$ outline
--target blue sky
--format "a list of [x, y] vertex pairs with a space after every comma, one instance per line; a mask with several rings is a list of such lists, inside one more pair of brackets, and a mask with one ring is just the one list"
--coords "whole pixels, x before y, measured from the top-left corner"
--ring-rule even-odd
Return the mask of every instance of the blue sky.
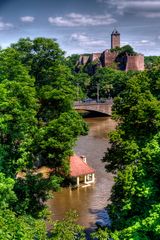
[[100, 52], [110, 47], [110, 35], [115, 26], [121, 34], [121, 45], [129, 44], [133, 46], [135, 50], [146, 55], [160, 55], [160, 0], [87, 0], [0, 0], [0, 45], [3, 47], [9, 46], [10, 43], [15, 42], [20, 38], [25, 37], [34, 38], [40, 36], [45, 37], [56, 38], [62, 49], [65, 50], [68, 55], [74, 53], [79, 53]]

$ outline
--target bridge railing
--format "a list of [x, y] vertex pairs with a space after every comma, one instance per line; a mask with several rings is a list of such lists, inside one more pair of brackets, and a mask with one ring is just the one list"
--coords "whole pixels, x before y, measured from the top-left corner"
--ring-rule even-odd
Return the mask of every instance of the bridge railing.
[[98, 102], [94, 100], [85, 102], [81, 101], [78, 101], [73, 104], [76, 106], [84, 106], [88, 105], [86, 106], [91, 105], [112, 105], [113, 103], [113, 99], [108, 99], [104, 102]]

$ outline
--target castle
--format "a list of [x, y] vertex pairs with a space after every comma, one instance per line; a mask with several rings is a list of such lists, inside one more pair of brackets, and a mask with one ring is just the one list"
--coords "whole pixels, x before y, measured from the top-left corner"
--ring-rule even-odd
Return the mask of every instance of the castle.
[[80, 57], [78, 63], [79, 67], [81, 65], [86, 65], [90, 63], [96, 64], [97, 66], [102, 67], [113, 67], [114, 65], [120, 70], [127, 71], [131, 70], [136, 71], [143, 71], [144, 69], [144, 56], [145, 55], [136, 53], [132, 54], [125, 53], [123, 56], [120, 55], [118, 50], [113, 50], [116, 48], [120, 48], [120, 34], [116, 29], [112, 31], [111, 38], [111, 49], [109, 50], [107, 49], [101, 53], [84, 54], [80, 55]]

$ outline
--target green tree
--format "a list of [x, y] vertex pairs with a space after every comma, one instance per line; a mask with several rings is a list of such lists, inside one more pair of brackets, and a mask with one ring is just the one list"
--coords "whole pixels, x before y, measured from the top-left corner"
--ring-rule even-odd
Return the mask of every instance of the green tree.
[[121, 71], [109, 68], [105, 68], [105, 67], [97, 70], [97, 72], [92, 76], [89, 91], [89, 96], [95, 97], [96, 96], [97, 88], [97, 84], [101, 85], [100, 86], [100, 97], [105, 98], [109, 97], [109, 96], [114, 98], [115, 97], [122, 91], [124, 90], [128, 79], [135, 73], [128, 72], [130, 73], [128, 73]]
[[77, 72], [75, 71], [78, 70], [77, 67], [77, 63], [80, 57], [80, 55], [78, 54], [72, 54], [72, 55], [67, 57], [66, 59], [66, 63], [68, 67], [72, 70], [72, 74], [73, 73]]
[[0, 52], [0, 118], [0, 151], [1, 153], [0, 170], [9, 176], [14, 178], [17, 172], [21, 170], [27, 166], [33, 166], [32, 161], [33, 160], [29, 159], [30, 153], [30, 147], [33, 137], [32, 137], [37, 130], [37, 122], [36, 115], [38, 107], [37, 101], [35, 96], [36, 94], [34, 86], [34, 79], [29, 76], [27, 70], [21, 63], [18, 59], [18, 53], [13, 49], [7, 49]]
[[90, 87], [91, 77], [86, 73], [80, 72], [75, 74], [73, 79], [73, 83], [77, 88], [77, 100], [79, 100], [83, 98], [87, 97], [89, 88]]
[[[68, 157], [72, 154], [72, 150], [78, 135], [86, 132], [86, 127], [78, 113], [73, 110], [74, 92], [74, 87], [71, 83], [70, 78], [71, 74], [69, 69], [65, 66], [63, 53], [60, 49], [57, 43], [50, 39], [39, 38], [32, 41], [29, 39], [23, 39], [18, 43], [7, 49], [0, 52], [0, 141], [0, 149], [1, 155], [0, 168], [6, 175], [15, 179], [18, 172], [23, 171], [25, 175], [24, 179], [17, 178], [14, 186], [14, 190], [18, 199], [17, 205], [13, 206], [14, 210], [19, 214], [23, 214], [28, 213], [37, 218], [45, 206], [45, 202], [48, 197], [47, 195], [50, 189], [56, 190], [62, 179], [61, 175], [68, 175], [69, 165]], [[44, 180], [41, 176], [35, 176], [33, 168], [42, 166], [46, 166], [51, 167], [54, 171], [49, 178]], [[34, 189], [32, 183], [36, 186]]]
[[160, 204], [159, 193], [159, 185], [160, 167], [159, 163], [160, 123], [160, 106], [159, 101], [152, 91], [152, 82], [147, 73], [143, 72], [133, 77], [127, 82], [124, 90], [115, 100], [113, 109], [115, 118], [119, 123], [116, 131], [111, 134], [111, 143], [112, 145], [105, 157], [103, 161], [107, 161], [106, 167], [107, 171], [111, 171], [116, 173], [115, 184], [112, 190], [111, 199], [112, 203], [108, 207], [112, 223], [111, 231], [108, 230], [109, 237], [115, 240], [126, 239], [154, 239], [158, 240], [160, 236], [159, 206]]
[[14, 240], [12, 239], [20, 240], [43, 239], [43, 240], [47, 239], [45, 223], [43, 220], [36, 220], [28, 215], [29, 216], [25, 215], [17, 216], [11, 209], [12, 204], [17, 204], [17, 198], [14, 189], [15, 180], [12, 178], [6, 178], [4, 174], [0, 172], [0, 239], [3, 240]]
[[13, 190], [15, 181], [11, 178], [6, 178], [4, 174], [2, 173], [0, 173], [0, 210], [3, 210], [9, 207], [11, 203], [16, 201], [17, 199], [15, 194]]
[[145, 62], [145, 69], [151, 70], [155, 67], [160, 66], [160, 57], [158, 56], [145, 56], [144, 60]]
[[[62, 175], [68, 174], [69, 163], [68, 158], [72, 153], [72, 149], [74, 145], [78, 135], [86, 132], [86, 126], [79, 115], [73, 110], [74, 94], [74, 87], [71, 82], [72, 76], [70, 70], [66, 67], [63, 52], [59, 47], [57, 43], [50, 39], [38, 38], [33, 41], [29, 39], [22, 39], [10, 48], [0, 51], [0, 172], [0, 209], [0, 239], [4, 240], [14, 239], [25, 240], [48, 239], [46, 227], [44, 219], [47, 217], [46, 212], [45, 203], [49, 196], [49, 191], [58, 189], [62, 180]], [[50, 167], [54, 170], [47, 180], [42, 174], [36, 174], [36, 168], [43, 165]], [[72, 234], [76, 236], [77, 230], [75, 222], [70, 220], [70, 230], [72, 227]]]
[[[84, 125], [78, 113], [73, 110], [73, 102], [75, 99], [75, 89], [71, 82], [72, 75], [68, 67], [65, 66], [64, 53], [59, 47], [57, 43], [51, 39], [37, 38], [33, 40], [27, 39], [21, 39], [17, 44], [13, 44], [12, 47], [16, 49], [20, 54], [22, 63], [30, 67], [30, 75], [35, 77], [35, 84], [39, 107], [37, 114], [38, 124], [38, 130], [35, 136], [33, 149], [34, 155], [40, 165], [46, 165], [53, 168], [62, 167], [67, 156], [68, 156], [72, 153], [72, 149], [78, 135], [85, 132], [84, 129]], [[22, 46], [25, 45], [25, 50]]]
[[51, 239], [55, 240], [59, 240], [63, 239], [68, 240], [85, 240], [86, 238], [85, 239], [84, 227], [81, 226], [76, 223], [78, 215], [77, 214], [75, 211], [71, 211], [67, 213], [66, 212], [66, 216], [63, 220], [54, 222], [53, 224], [53, 228], [51, 231]]
[[47, 234], [45, 223], [43, 220], [36, 220], [33, 218], [29, 216], [21, 216], [17, 217], [15, 213], [8, 209], [4, 209], [6, 210], [0, 210], [0, 239], [3, 240], [36, 240], [34, 239], [42, 240], [46, 240], [48, 239]]

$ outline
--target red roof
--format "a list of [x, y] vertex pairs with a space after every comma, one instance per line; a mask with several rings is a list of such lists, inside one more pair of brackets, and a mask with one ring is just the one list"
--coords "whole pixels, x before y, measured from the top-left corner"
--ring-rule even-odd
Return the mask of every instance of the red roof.
[[74, 155], [70, 157], [70, 176], [75, 177], [81, 176], [84, 175], [90, 174], [95, 172], [96, 171], [92, 168], [86, 163], [78, 156], [76, 155]]

